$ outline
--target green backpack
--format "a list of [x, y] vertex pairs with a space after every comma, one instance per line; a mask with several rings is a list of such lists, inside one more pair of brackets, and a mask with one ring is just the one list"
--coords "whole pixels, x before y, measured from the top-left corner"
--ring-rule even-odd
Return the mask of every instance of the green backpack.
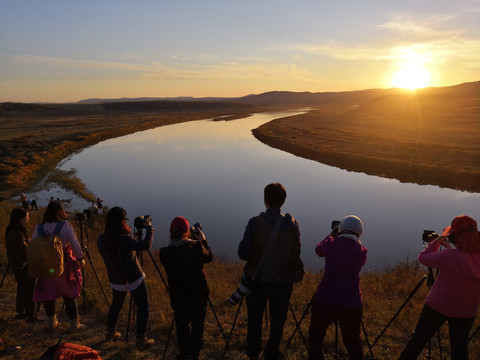
[[38, 237], [32, 239], [27, 249], [27, 257], [29, 273], [29, 277], [33, 278], [48, 279], [59, 277], [64, 272], [64, 262], [63, 247], [61, 238], [58, 236], [65, 221], [61, 221], [56, 224], [53, 234], [47, 234], [44, 230], [44, 224], [42, 223], [38, 225]]

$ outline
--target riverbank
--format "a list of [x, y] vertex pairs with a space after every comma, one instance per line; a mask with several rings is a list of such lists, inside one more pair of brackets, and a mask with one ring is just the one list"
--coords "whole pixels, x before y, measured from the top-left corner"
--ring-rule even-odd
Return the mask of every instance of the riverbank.
[[419, 184], [431, 184], [458, 190], [480, 193], [480, 100], [479, 91], [466, 93], [453, 94], [429, 94], [420, 93], [388, 95], [381, 96], [362, 105], [316, 106], [310, 113], [276, 120], [263, 125], [253, 131], [254, 137], [270, 146], [299, 156], [344, 169]]
[[[14, 320], [15, 312], [15, 281], [12, 273], [8, 271], [3, 285], [0, 289], [0, 336], [8, 346], [20, 345], [22, 349], [18, 352], [0, 357], [6, 360], [39, 358], [44, 351], [65, 335], [65, 341], [86, 345], [99, 351], [103, 360], [134, 360], [159, 358], [167, 346], [165, 359], [175, 359], [176, 352], [175, 331], [171, 332], [173, 316], [166, 287], [148, 253], [143, 254], [144, 268], [149, 289], [150, 305], [149, 335], [156, 340], [155, 346], [143, 352], [134, 348], [134, 325], [130, 322], [130, 333], [127, 342], [125, 336], [128, 323], [128, 301], [124, 306], [119, 319], [119, 329], [125, 337], [115, 342], [104, 342], [108, 308], [102, 290], [106, 291], [107, 301], [112, 300], [105, 267], [95, 245], [95, 240], [104, 227], [104, 216], [94, 215], [85, 222], [90, 242], [88, 247], [92, 263], [87, 260], [85, 271], [86, 297], [80, 296], [78, 302], [82, 322], [88, 326], [80, 332], [71, 334], [66, 331], [66, 314], [62, 315], [60, 327], [54, 331], [45, 331], [44, 325], [33, 325]], [[372, 348], [373, 358], [369, 353], [365, 333], [370, 344], [374, 342], [414, 288], [426, 273], [426, 269], [414, 261], [401, 263], [381, 271], [369, 271], [361, 274], [361, 285], [364, 301], [363, 321], [365, 328], [362, 337], [366, 359], [386, 360], [397, 357], [406, 343], [416, 323], [428, 290], [425, 282]], [[246, 337], [246, 304], [242, 305], [233, 333], [232, 326], [238, 307], [229, 306], [226, 300], [239, 285], [242, 263], [227, 263], [217, 258], [212, 263], [206, 265], [206, 272], [211, 291], [210, 298], [213, 308], [207, 308], [205, 343], [200, 359], [221, 360], [225, 347], [222, 331], [226, 336], [233, 335], [225, 359], [245, 359], [244, 348]], [[317, 273], [307, 272], [300, 283], [295, 284], [281, 348], [286, 351], [286, 359], [298, 360], [308, 358], [304, 343], [298, 331], [287, 348], [288, 341], [296, 329], [296, 322], [301, 318], [322, 275], [321, 271]], [[441, 328], [442, 353], [440, 357], [438, 344], [434, 340], [432, 356], [436, 358], [449, 358], [448, 327]], [[335, 344], [334, 325], [327, 332], [325, 345], [326, 359], [333, 359]], [[0, 210], [0, 233], [4, 233], [10, 211], [15, 203], [4, 202]], [[31, 219], [28, 225], [28, 233], [32, 234], [37, 223], [41, 220], [45, 208], [30, 212]], [[480, 333], [470, 342], [470, 358], [480, 358]], [[0, 242], [0, 274], [4, 275], [6, 259], [4, 242]], [[310, 315], [308, 310], [300, 328], [303, 336], [307, 337]], [[79, 224], [73, 220], [73, 214], [69, 214], [69, 220], [80, 237]], [[339, 359], [346, 359], [346, 352], [339, 341]], [[159, 266], [158, 252], [152, 252], [153, 258]], [[57, 304], [57, 314], [60, 314], [61, 300]], [[98, 276], [97, 280], [91, 264], [95, 266]], [[44, 320], [43, 307], [38, 316]], [[480, 325], [480, 320], [476, 320], [474, 330]], [[165, 276], [160, 264], [160, 272]]]
[[4, 103], [0, 105], [0, 200], [7, 199], [22, 192], [26, 192], [36, 183], [55, 168], [59, 161], [75, 152], [105, 140], [156, 127], [207, 118], [226, 120], [245, 117], [255, 112], [267, 111], [266, 107], [242, 104], [219, 102], [150, 101], [145, 102], [110, 103], [106, 104], [51, 104], [45, 105]]

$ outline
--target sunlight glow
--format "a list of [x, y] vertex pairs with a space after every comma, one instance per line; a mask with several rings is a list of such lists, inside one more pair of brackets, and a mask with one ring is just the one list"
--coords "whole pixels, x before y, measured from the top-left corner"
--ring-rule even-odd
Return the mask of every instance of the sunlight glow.
[[426, 87], [430, 85], [431, 78], [430, 73], [425, 67], [413, 64], [409, 64], [396, 72], [392, 80], [392, 85], [395, 87], [403, 88], [412, 90]]
[[431, 55], [423, 49], [416, 47], [399, 49], [396, 55], [397, 59], [397, 63], [394, 66], [395, 70], [391, 79], [391, 86], [402, 88], [413, 90], [426, 87], [431, 85], [431, 73], [427, 65], [427, 64], [432, 62]]

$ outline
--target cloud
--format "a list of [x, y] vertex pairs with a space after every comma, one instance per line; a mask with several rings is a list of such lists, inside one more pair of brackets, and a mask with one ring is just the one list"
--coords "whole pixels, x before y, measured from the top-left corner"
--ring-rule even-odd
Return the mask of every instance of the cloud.
[[376, 26], [379, 28], [387, 29], [400, 34], [410, 36], [416, 36], [428, 38], [435, 38], [456, 35], [462, 33], [462, 30], [455, 29], [443, 30], [437, 29], [437, 28], [459, 16], [456, 14], [442, 14], [440, 15], [434, 15], [424, 18], [419, 19], [419, 18], [411, 16], [397, 16], [391, 21]]
[[300, 80], [306, 80], [310, 78], [310, 72], [292, 63], [270, 63], [270, 59], [266, 64], [265, 59], [251, 58], [242, 59], [237, 62], [222, 62], [206, 61], [204, 56], [198, 56], [199, 63], [178, 62], [178, 57], [167, 61], [175, 60], [171, 63], [158, 61], [145, 64], [137, 63], [88, 60], [81, 60], [68, 58], [25, 55], [19, 55], [12, 58], [14, 62], [35, 66], [43, 66], [55, 68], [94, 70], [119, 70], [120, 72], [133, 73], [144, 79], [195, 80], [217, 79], [222, 80], [260, 79], [273, 80], [283, 80], [287, 79]]

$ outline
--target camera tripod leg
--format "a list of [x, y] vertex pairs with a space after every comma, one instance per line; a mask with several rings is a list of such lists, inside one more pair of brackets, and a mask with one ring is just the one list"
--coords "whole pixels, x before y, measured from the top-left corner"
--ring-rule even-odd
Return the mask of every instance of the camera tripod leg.
[[300, 323], [298, 322], [295, 314], [292, 307], [291, 303], [289, 301], [289, 309], [291, 313], [293, 318], [296, 325], [296, 329], [298, 329], [300, 335], [308, 354], [308, 345], [306, 340], [300, 327]]
[[212, 303], [210, 297], [206, 298], [208, 299], [209, 305], [215, 318], [220, 331], [225, 342], [226, 344], [227, 340], [226, 335], [225, 335], [222, 327]]
[[169, 289], [168, 285], [163, 275], [162, 274], [160, 269], [151, 252], [149, 248], [148, 250], [148, 253], [156, 270], [160, 277], [167, 290]]
[[300, 328], [300, 326], [304, 319], [307, 313], [310, 308], [314, 298], [314, 295], [313, 295], [307, 305], [298, 323], [297, 323], [293, 333], [292, 334], [287, 343], [285, 351], [287, 351], [288, 348], [296, 333]]
[[404, 307], [405, 307], [408, 302], [414, 295], [419, 289], [423, 283], [423, 282], [429, 278], [429, 276], [425, 275], [424, 275], [411, 292], [395, 314], [381, 332], [377, 337], [371, 346], [372, 349], [384, 333], [393, 322], [400, 313]]
[[0, 283], [0, 290], [1, 288], [2, 287], [7, 274], [10, 268], [8, 265], [7, 266], [3, 275], [2, 279]]
[[92, 268], [96, 278], [99, 285], [104, 298], [106, 302], [108, 307], [110, 307], [110, 304], [107, 296], [105, 292], [101, 282], [97, 271], [94, 265], [93, 261], [87, 248], [85, 247], [84, 246], [84, 250], [87, 256], [87, 258]]
[[226, 343], [224, 351], [221, 359], [223, 360], [225, 357], [229, 347], [229, 344], [233, 335], [233, 333], [238, 317], [243, 301], [243, 297], [240, 301], [239, 305], [238, 303], [238, 308], [233, 322], [232, 325], [228, 339]]
[[361, 323], [362, 331], [363, 331], [367, 345], [369, 352], [373, 360], [374, 356], [373, 351], [368, 338], [368, 334], [367, 334], [362, 318]]
[[162, 359], [164, 359], [166, 358], [166, 354], [169, 344], [170, 339], [173, 331], [173, 328], [175, 324], [175, 317], [173, 317], [169, 332], [165, 346], [163, 354]]

